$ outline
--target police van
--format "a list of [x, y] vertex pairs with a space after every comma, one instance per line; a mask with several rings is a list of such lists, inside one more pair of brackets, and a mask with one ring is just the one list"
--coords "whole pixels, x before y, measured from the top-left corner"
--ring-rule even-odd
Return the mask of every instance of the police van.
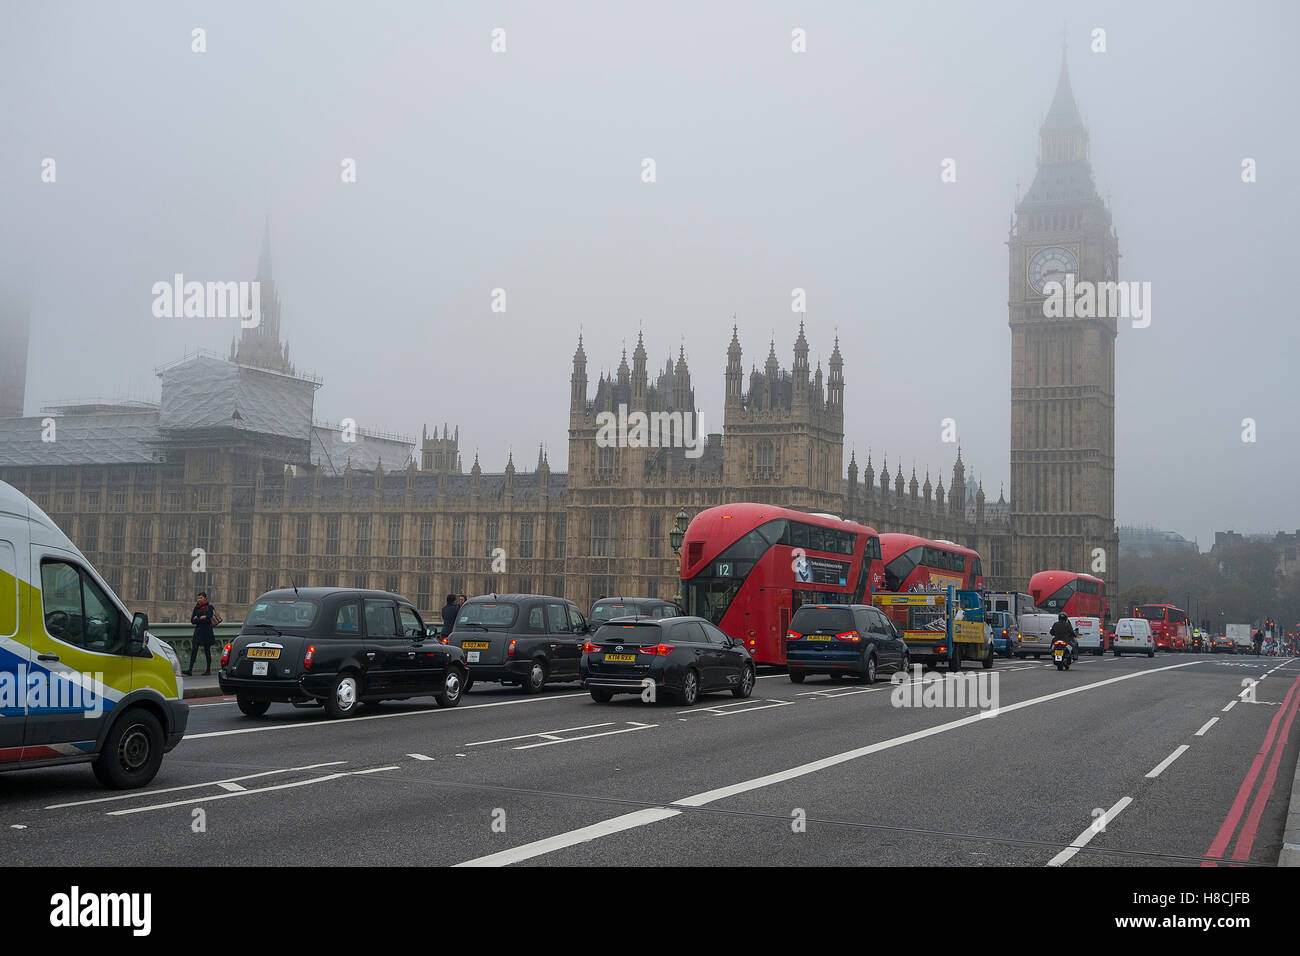
[[37, 505], [12, 486], [0, 480], [0, 771], [89, 762], [100, 783], [113, 788], [141, 787], [153, 779], [165, 754], [181, 741], [188, 719], [179, 659], [169, 646], [149, 633], [147, 616], [137, 612], [133, 617], [74, 544]]

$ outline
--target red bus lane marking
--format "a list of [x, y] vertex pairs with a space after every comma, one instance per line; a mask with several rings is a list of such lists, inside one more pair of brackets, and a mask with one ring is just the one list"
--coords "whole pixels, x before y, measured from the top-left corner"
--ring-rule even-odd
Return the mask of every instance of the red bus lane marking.
[[1234, 860], [1248, 860], [1255, 840], [1258, 824], [1266, 804], [1272, 794], [1280, 762], [1288, 740], [1290, 731], [1300, 704], [1300, 693], [1296, 693], [1296, 686], [1300, 684], [1299, 676], [1292, 686], [1292, 695], [1289, 710], [1275, 745], [1264, 780], [1256, 794], [1255, 801], [1240, 835], [1233, 856]]
[[[1214, 840], [1204, 855], [1208, 857], [1222, 858], [1229, 844], [1231, 837], [1245, 809], [1248, 798], [1268, 753], [1272, 747], [1277, 730], [1285, 711], [1294, 697], [1300, 681], [1299, 675], [1285, 696], [1283, 704], [1275, 714], [1262, 745], [1253, 762]], [[1206, 862], [1201, 866], [1210, 867], [1218, 865]]]

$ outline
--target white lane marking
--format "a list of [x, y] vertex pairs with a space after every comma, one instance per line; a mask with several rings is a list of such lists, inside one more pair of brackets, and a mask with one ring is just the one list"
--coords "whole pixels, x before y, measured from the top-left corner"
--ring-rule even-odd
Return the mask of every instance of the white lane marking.
[[677, 715], [707, 712], [717, 716], [725, 716], [731, 713], [747, 713], [754, 710], [761, 710], [769, 707], [791, 705], [795, 701], [785, 701], [777, 699], [745, 699], [728, 703], [705, 707], [698, 706], [685, 710], [676, 711]]
[[[948, 732], [985, 719], [985, 713], [980, 713], [800, 765], [795, 767], [674, 801], [670, 807], [698, 807], [732, 796], [784, 782], [872, 754]], [[607, 831], [599, 824], [572, 831], [472, 860], [457, 865], [507, 865], [599, 838], [607, 835], [669, 818], [678, 812], [667, 808], [655, 808], [621, 816], [604, 822], [612, 827]], [[999, 708], [999, 713], [1006, 713], [1126, 681], [1142, 678], [1193, 665], [1189, 662], [1132, 672], [1055, 692]]]
[[459, 867], [486, 867], [507, 865], [516, 861], [547, 853], [630, 829], [639, 827], [680, 815], [682, 811], [663, 808], [651, 808], [637, 811], [604, 821], [570, 832], [512, 849], [456, 864]]
[[[826, 699], [836, 699], [842, 697], [868, 693], [879, 691], [886, 688], [876, 688], [867, 689], [859, 689], [835, 691], [820, 691], [804, 692], [796, 695], [799, 696], [817, 696]], [[903, 681], [902, 685], [908, 685], [912, 681]]]
[[622, 729], [568, 738], [557, 738], [537, 743], [518, 746], [512, 749], [516, 750], [524, 750], [590, 739], [594, 738], [621, 734], [655, 728], [658, 724], [637, 724], [637, 725]]
[[394, 713], [369, 714], [350, 718], [345, 721], [323, 720], [305, 721], [283, 724], [266, 724], [245, 728], [207, 732], [198, 734], [187, 734], [184, 738], [185, 742], [221, 737], [289, 729], [305, 729], [327, 727], [344, 727], [364, 721], [445, 714], [477, 709], [534, 704], [566, 699], [589, 697], [587, 693], [558, 695], [546, 697], [529, 697], [520, 699], [462, 706], [454, 708], [434, 708], [423, 710]]
[[1132, 802], [1132, 797], [1126, 796], [1115, 803], [1102, 818], [1099, 827], [1095, 822], [1082, 832], [1067, 848], [1056, 855], [1048, 862], [1047, 866], [1058, 867], [1069, 861], [1100, 831], [1104, 831], [1105, 827], [1124, 809]]
[[43, 808], [49, 810], [80, 806], [91, 804], [147, 797], [155, 795], [205, 787], [246, 780], [272, 775], [301, 771], [318, 769], [323, 767], [343, 765], [347, 761], [333, 761], [329, 762], [297, 767], [278, 769], [218, 780], [146, 791], [138, 791], [87, 800], [51, 805]]
[[1235, 700], [1230, 701], [1226, 706], [1222, 708], [1222, 712], [1226, 712], [1231, 710], [1238, 701], [1234, 699]]
[[243, 791], [247, 789], [239, 784], [231, 782], [221, 782], [216, 785], [222, 789], [231, 792], [236, 792]]
[[239, 791], [206, 796], [198, 796], [188, 799], [161, 804], [111, 811], [106, 815], [127, 815], [237, 797], [247, 796], [317, 784], [343, 778], [350, 775], [359, 775], [389, 770], [397, 770], [401, 768], [394, 766], [372, 768], [367, 770], [335, 773], [293, 782], [254, 789], [246, 789]]
[[475, 746], [507, 742], [540, 736], [545, 737], [567, 732], [613, 726], [613, 722], [603, 722], [589, 725], [525, 734], [464, 744], [467, 746]]
[[407, 754], [407, 756], [416, 760], [425, 761], [433, 761], [434, 758], [426, 755], [415, 753], [410, 753], [412, 754]]
[[1155, 779], [1170, 765], [1184, 753], [1189, 749], [1189, 745], [1181, 745], [1154, 768], [1145, 775], [1149, 779]]
[[1220, 719], [1217, 717], [1213, 717], [1196, 732], [1194, 736], [1202, 736]]

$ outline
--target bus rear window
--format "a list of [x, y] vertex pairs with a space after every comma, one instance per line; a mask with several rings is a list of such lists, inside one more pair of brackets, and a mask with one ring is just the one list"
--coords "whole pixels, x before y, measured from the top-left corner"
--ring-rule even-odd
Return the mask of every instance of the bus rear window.
[[1142, 619], [1163, 621], [1165, 618], [1166, 608], [1162, 606], [1140, 606], [1137, 610], [1137, 616]]

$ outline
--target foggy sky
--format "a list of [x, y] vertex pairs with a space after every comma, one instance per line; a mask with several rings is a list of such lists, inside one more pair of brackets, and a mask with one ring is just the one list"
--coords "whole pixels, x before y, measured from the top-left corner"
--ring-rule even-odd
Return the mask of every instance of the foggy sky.
[[[1298, 10], [1296, 3], [456, 3], [4, 3], [0, 6], [0, 279], [25, 284], [33, 313], [26, 413], [75, 398], [158, 397], [154, 368], [197, 348], [227, 352], [238, 320], [152, 318], [152, 284], [179, 272], [196, 281], [252, 279], [267, 214], [285, 329], [298, 370], [322, 376], [315, 416], [417, 436], [423, 424], [459, 423], [466, 469], [478, 450], [485, 471], [533, 467], [542, 441], [554, 470], [566, 468], [570, 361], [582, 330], [591, 384], [645, 333], [652, 374], [684, 343], [706, 430], [721, 430], [725, 354], [734, 314], [747, 368], [764, 365], [770, 338], [788, 369], [798, 325], [789, 290], [807, 289], [810, 361], [826, 363], [837, 332], [846, 363], [846, 451], [949, 482], [956, 449], [940, 441], [940, 420], [955, 417], [967, 467], [994, 501], [1009, 475], [1008, 221], [1017, 195], [1033, 181], [1038, 129], [1055, 87], [1066, 23], [1072, 88], [1089, 129], [1098, 191], [1110, 200], [1121, 251], [1120, 278], [1152, 282], [1152, 326], [1137, 331], [1121, 320], [1117, 344], [1116, 521], [1176, 530], [1206, 546], [1215, 530], [1299, 529], [1295, 300]], [[1258, 183], [1240, 182], [1242, 157], [1258, 160]], [[1241, 442], [1242, 418], [1258, 420], [1258, 443]], [[1089, 52], [1092, 28], [1106, 29], [1107, 53]], [[42, 158], [57, 160], [57, 183], [40, 183]], [[191, 53], [192, 28], [207, 29], [207, 53]], [[957, 160], [957, 183], [939, 182], [943, 158]], [[790, 52], [793, 28], [807, 30], [808, 53]], [[343, 158], [357, 160], [357, 183], [339, 181]], [[658, 182], [640, 182], [642, 158], [656, 160]], [[507, 313], [489, 311], [495, 287], [507, 290]], [[495, 27], [506, 29], [507, 53], [489, 51]]]

